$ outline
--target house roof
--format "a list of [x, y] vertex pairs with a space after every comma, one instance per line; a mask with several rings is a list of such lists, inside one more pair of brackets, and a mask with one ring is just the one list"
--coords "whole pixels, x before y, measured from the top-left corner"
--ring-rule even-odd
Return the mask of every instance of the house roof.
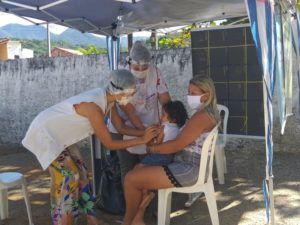
[[55, 50], [56, 49], [58, 49], [62, 51], [70, 53], [76, 55], [82, 55], [82, 53], [80, 51], [71, 49], [56, 47], [52, 49], [51, 52]]
[[6, 38], [0, 38], [0, 44], [4, 44], [10, 41], [10, 39]]

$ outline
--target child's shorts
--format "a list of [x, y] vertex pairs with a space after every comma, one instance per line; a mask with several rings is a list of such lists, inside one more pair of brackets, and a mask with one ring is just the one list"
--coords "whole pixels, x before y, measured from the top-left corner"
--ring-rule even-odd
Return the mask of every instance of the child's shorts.
[[150, 155], [146, 155], [141, 162], [142, 164], [156, 166], [162, 166], [170, 164], [173, 160], [174, 156], [173, 154], [148, 154]]

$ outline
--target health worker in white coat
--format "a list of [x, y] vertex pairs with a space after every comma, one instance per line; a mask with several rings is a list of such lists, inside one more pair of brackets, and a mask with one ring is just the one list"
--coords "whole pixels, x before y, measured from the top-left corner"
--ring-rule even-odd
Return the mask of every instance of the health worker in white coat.
[[[141, 41], [136, 41], [131, 49], [128, 61], [129, 69], [134, 76], [136, 81], [136, 92], [129, 103], [120, 107], [124, 113], [120, 112], [120, 116], [125, 120], [125, 124], [139, 129], [143, 129], [147, 126], [154, 124], [159, 124], [160, 118], [161, 105], [171, 100], [168, 89], [160, 71], [156, 66], [151, 63], [151, 52], [143, 45]], [[131, 152], [125, 151], [121, 151], [117, 152], [120, 162], [122, 181], [122, 183], [127, 172], [134, 168], [135, 165], [140, 162], [140, 158], [139, 154], [146, 154], [146, 148], [142, 149], [138, 146], [127, 149]], [[123, 139], [129, 139], [125, 135]]]
[[[49, 168], [51, 179], [51, 211], [52, 223], [55, 225], [63, 225], [76, 224], [79, 208], [86, 212], [88, 225], [98, 225], [102, 223], [95, 217], [94, 199], [87, 173], [87, 167], [83, 160], [76, 143], [94, 134], [98, 137], [104, 146], [111, 150], [123, 149], [132, 146], [149, 142], [157, 134], [157, 128], [151, 127], [146, 129], [135, 129], [125, 126], [119, 116], [114, 103], [116, 102], [120, 105], [126, 105], [135, 91], [136, 85], [135, 77], [127, 70], [116, 70], [111, 72], [110, 76], [110, 80], [106, 88], [97, 88], [72, 97], [46, 109], [38, 114], [32, 122], [22, 142], [26, 148], [35, 154], [43, 169]], [[104, 121], [105, 115], [108, 115], [119, 133], [137, 136], [135, 139], [125, 141], [112, 139]]]

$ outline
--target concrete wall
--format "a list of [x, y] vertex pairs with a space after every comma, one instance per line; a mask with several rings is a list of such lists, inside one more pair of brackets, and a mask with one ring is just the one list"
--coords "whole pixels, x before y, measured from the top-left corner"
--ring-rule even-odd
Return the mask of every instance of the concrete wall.
[[[18, 60], [0, 62], [0, 145], [10, 145], [19, 144], [33, 118], [42, 110], [66, 98], [87, 90], [104, 85], [109, 71], [106, 55], [99, 55], [97, 56], [79, 56], [73, 57], [51, 58], [22, 59]], [[161, 70], [169, 88], [172, 98], [184, 101], [187, 93], [188, 82], [192, 76], [192, 63], [190, 49], [172, 49], [153, 52], [155, 56], [154, 61]], [[298, 95], [298, 81], [295, 75], [294, 84], [294, 106], [293, 111], [295, 115], [289, 118], [284, 136], [280, 135], [277, 108], [277, 97], [274, 98], [274, 149], [278, 151], [297, 151], [300, 144], [300, 135]], [[120, 69], [126, 65], [125, 60], [126, 55], [121, 55]]]
[[[64, 99], [84, 91], [100, 86], [104, 86], [109, 72], [108, 61], [105, 55], [100, 55], [96, 56], [81, 56], [54, 58], [42, 58], [11, 60], [0, 63], [0, 145], [19, 144], [23, 137], [32, 119], [42, 110]], [[155, 53], [158, 65], [161, 69], [170, 89], [174, 99], [183, 99], [187, 92], [186, 89], [188, 81], [192, 77], [191, 65], [190, 50], [172, 50], [168, 51]], [[125, 67], [125, 56], [122, 56], [121, 67]]]
[[20, 143], [32, 119], [42, 110], [64, 99], [84, 91], [103, 85], [104, 81], [107, 76], [109, 71], [106, 57], [100, 56], [78, 57], [48, 58], [23, 59], [0, 62], [0, 144], [11, 144]]

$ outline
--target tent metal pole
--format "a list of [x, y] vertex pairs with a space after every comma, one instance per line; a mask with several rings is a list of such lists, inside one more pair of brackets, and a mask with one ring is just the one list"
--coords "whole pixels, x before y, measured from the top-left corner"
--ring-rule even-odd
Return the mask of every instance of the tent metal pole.
[[47, 43], [48, 53], [48, 57], [51, 57], [51, 40], [49, 27], [49, 23], [47, 23]]
[[133, 33], [129, 34], [127, 36], [128, 43], [127, 41], [128, 50], [128, 54], [129, 54], [133, 44]]
[[268, 141], [267, 143], [268, 135], [269, 118], [268, 113], [268, 103], [267, 88], [268, 88], [266, 83], [264, 80], [263, 85], [263, 94], [264, 106], [264, 110], [265, 130], [265, 137], [266, 153], [266, 157], [267, 161], [266, 166], [266, 180], [268, 184], [269, 202], [270, 215], [270, 219], [268, 224], [274, 225], [275, 223], [275, 215], [274, 204], [273, 185], [273, 176], [270, 176], [269, 171], [268, 148]]
[[112, 46], [113, 50], [112, 52], [113, 54], [112, 59], [113, 57], [112, 70], [116, 70], [118, 67], [118, 61], [117, 63], [118, 59], [117, 61], [118, 56], [117, 47], [117, 39], [116, 39], [113, 37], [112, 36], [113, 40], [113, 44]]

